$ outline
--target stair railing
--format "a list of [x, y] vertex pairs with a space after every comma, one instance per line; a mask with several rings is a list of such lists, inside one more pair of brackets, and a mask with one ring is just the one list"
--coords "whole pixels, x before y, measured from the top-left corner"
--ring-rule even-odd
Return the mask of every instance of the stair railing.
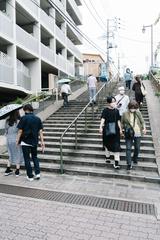
[[64, 169], [63, 164], [64, 166], [63, 159], [63, 148], [62, 143], [63, 145], [63, 140], [64, 136], [73, 125], [75, 125], [75, 149], [77, 149], [78, 143], [78, 137], [77, 124], [78, 120], [81, 116], [83, 113], [85, 116], [85, 132], [87, 132], [87, 110], [91, 105], [92, 109], [92, 120], [94, 120], [95, 116], [95, 109], [97, 114], [100, 108], [100, 104], [104, 106], [104, 102], [106, 102], [106, 96], [111, 94], [117, 81], [117, 79], [119, 79], [118, 75], [116, 74], [110, 81], [103, 84], [102, 86], [98, 91], [95, 96], [96, 98], [96, 105], [92, 104], [93, 100], [92, 98], [88, 103], [69, 125], [64, 131], [61, 136], [60, 139], [60, 171], [62, 175], [64, 173]]

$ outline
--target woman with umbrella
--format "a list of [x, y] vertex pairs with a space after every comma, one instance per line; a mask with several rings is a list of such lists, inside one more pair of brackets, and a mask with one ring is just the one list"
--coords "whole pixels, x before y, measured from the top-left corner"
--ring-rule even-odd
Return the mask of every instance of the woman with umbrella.
[[20, 172], [19, 173], [20, 165], [20, 164], [24, 162], [23, 155], [22, 151], [21, 146], [16, 146], [16, 139], [18, 131], [17, 125], [19, 120], [20, 116], [18, 109], [22, 107], [21, 105], [16, 104], [12, 104], [6, 106], [1, 109], [0, 110], [0, 119], [8, 118], [7, 119], [5, 125], [5, 131], [7, 143], [7, 148], [9, 156], [8, 162], [7, 163], [7, 167], [5, 172], [5, 176], [7, 176], [13, 173], [13, 170], [11, 170], [11, 165], [16, 165], [15, 175], [18, 176], [19, 176]]

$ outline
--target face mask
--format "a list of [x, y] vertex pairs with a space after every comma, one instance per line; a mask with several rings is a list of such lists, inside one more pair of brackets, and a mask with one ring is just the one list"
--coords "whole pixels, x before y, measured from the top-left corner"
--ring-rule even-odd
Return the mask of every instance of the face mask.
[[130, 109], [130, 112], [133, 113], [137, 110], [135, 109]]
[[116, 108], [116, 103], [114, 102], [109, 105], [113, 108]]
[[121, 96], [122, 95], [126, 92], [122, 90], [120, 92]]

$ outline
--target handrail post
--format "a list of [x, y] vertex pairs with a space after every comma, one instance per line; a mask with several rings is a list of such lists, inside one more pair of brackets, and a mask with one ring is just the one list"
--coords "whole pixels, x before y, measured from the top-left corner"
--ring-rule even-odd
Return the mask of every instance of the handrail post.
[[58, 88], [55, 89], [56, 93], [56, 102], [58, 102]]
[[43, 96], [43, 112], [45, 108], [44, 96], [44, 92], [42, 96]]
[[60, 171], [62, 175], [64, 173], [63, 164], [63, 154], [62, 150], [63, 152], [62, 147], [62, 137], [60, 140]]
[[85, 132], [87, 132], [87, 107], [85, 110]]
[[92, 101], [92, 120], [94, 120], [94, 103]]
[[77, 149], [77, 119], [75, 122], [75, 149]]

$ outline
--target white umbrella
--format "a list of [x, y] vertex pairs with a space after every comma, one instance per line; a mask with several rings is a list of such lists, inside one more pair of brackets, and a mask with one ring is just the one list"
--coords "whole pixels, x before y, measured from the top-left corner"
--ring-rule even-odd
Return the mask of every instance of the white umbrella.
[[7, 105], [1, 108], [0, 111], [0, 120], [6, 118], [12, 111], [17, 110], [23, 107], [21, 104], [11, 104]]
[[57, 81], [59, 82], [57, 83], [68, 83], [72, 80], [68, 79], [61, 79]]

